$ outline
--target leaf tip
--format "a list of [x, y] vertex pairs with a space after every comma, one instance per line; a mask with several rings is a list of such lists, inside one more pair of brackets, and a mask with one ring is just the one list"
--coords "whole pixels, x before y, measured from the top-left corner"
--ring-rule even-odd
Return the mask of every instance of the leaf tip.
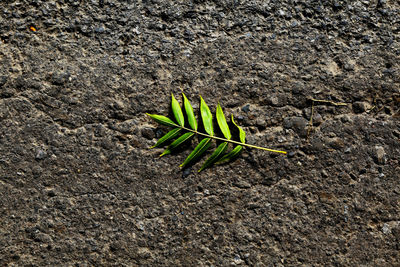
[[199, 173], [206, 169], [207, 168], [203, 166], [203, 167], [200, 168], [197, 172]]

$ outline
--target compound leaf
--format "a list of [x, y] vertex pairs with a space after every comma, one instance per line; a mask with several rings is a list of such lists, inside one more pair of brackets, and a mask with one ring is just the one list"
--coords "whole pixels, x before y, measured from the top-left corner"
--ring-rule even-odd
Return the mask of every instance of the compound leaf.
[[171, 101], [172, 110], [176, 120], [180, 126], [184, 127], [184, 118], [182, 110], [179, 103], [175, 98], [173, 94], [171, 94], [172, 102]]
[[[212, 139], [223, 141], [205, 162], [199, 170], [199, 172], [215, 164], [222, 164], [230, 161], [237, 157], [243, 149], [244, 146], [255, 148], [277, 153], [285, 154], [287, 152], [246, 144], [246, 134], [243, 129], [236, 124], [232, 114], [231, 121], [238, 129], [240, 142], [231, 140], [232, 135], [221, 106], [219, 102], [216, 111], [216, 117], [218, 125], [225, 138], [214, 136], [213, 121], [212, 113], [202, 97], [200, 95], [200, 113], [203, 123], [205, 132], [198, 132], [198, 124], [191, 104], [183, 92], [183, 104], [190, 128], [185, 128], [185, 119], [181, 107], [172, 93], [171, 96], [172, 102], [171, 104], [173, 113], [177, 123], [165, 116], [145, 113], [158, 123], [169, 126], [174, 128], [159, 139], [153, 147], [158, 147], [163, 146], [166, 142], [180, 136], [168, 146], [160, 156], [169, 154], [183, 144], [191, 139], [194, 135], [205, 136], [180, 166], [183, 167], [193, 163], [197, 159], [201, 157], [207, 150], [210, 147]], [[225, 154], [229, 142], [237, 144], [229, 153]], [[181, 136], [178, 135], [184, 132]]]
[[203, 138], [196, 147], [189, 155], [185, 160], [180, 166], [181, 167], [183, 167], [191, 163], [201, 156], [209, 147], [211, 144], [211, 138]]
[[201, 96], [200, 95], [201, 102], [200, 107], [200, 111], [203, 122], [204, 128], [207, 133], [212, 136], [214, 135], [212, 119], [212, 115], [209, 108]]
[[189, 133], [186, 133], [181, 136], [169, 145], [167, 149], [160, 155], [160, 157], [171, 153], [174, 150], [180, 145], [187, 141], [191, 139], [195, 134], [191, 132], [187, 132]]
[[184, 93], [182, 93], [184, 100], [184, 105], [187, 117], [188, 117], [188, 121], [190, 126], [193, 130], [197, 131], [197, 122], [194, 113], [193, 108], [191, 104], [187, 98]]
[[228, 145], [228, 143], [226, 142], [222, 142], [213, 153], [206, 161], [198, 171], [199, 172], [200, 172], [206, 168], [210, 166], [217, 161], [220, 157], [225, 151]]
[[230, 130], [226, 121], [224, 114], [220, 105], [220, 103], [219, 102], [217, 106], [216, 115], [217, 121], [222, 133], [228, 140], [231, 139], [231, 135]]
[[152, 148], [161, 146], [161, 145], [177, 136], [181, 130], [181, 128], [176, 128], [170, 131], [159, 139], [156, 144], [151, 147]]

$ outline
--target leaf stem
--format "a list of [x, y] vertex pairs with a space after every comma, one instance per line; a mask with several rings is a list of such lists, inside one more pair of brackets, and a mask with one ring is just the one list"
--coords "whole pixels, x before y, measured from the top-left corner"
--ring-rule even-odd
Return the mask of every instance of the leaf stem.
[[200, 135], [210, 138], [222, 141], [244, 146], [258, 149], [265, 150], [271, 152], [279, 153], [283, 154], [287, 154], [287, 152], [285, 151], [276, 150], [262, 147], [257, 146], [249, 144], [243, 143], [237, 141], [231, 140], [226, 139], [215, 136], [213, 136], [203, 133], [178, 125], [175, 124], [175, 126], [190, 132]]

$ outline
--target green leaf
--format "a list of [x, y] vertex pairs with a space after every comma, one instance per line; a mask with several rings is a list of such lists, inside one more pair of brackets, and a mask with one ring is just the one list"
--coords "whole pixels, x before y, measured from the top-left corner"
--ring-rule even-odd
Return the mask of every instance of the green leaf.
[[160, 115], [155, 114], [151, 114], [145, 113], [149, 116], [154, 120], [159, 123], [165, 125], [173, 127], [180, 127], [177, 124], [167, 117]]
[[173, 113], [175, 117], [175, 118], [179, 125], [183, 127], [184, 125], [184, 117], [182, 111], [182, 110], [179, 103], [175, 98], [173, 94], [171, 94], [172, 102], [171, 104]]
[[227, 154], [225, 155], [219, 160], [215, 163], [217, 165], [226, 163], [234, 159], [239, 155], [243, 148], [243, 146], [239, 145], [237, 145], [234, 149]]
[[181, 128], [176, 128], [170, 131], [159, 139], [155, 145], [150, 148], [152, 148], [161, 146], [161, 145], [169, 140], [170, 140], [177, 136], [181, 130]]
[[220, 105], [220, 103], [219, 102], [217, 106], [216, 115], [217, 121], [222, 133], [228, 140], [231, 139], [231, 135], [228, 124], [227, 123], [224, 114]]
[[186, 97], [184, 93], [182, 93], [183, 97], [183, 105], [185, 106], [186, 114], [187, 115], [190, 127], [192, 127], [193, 130], [197, 131], [197, 123], [196, 118], [194, 115], [193, 107], [192, 106], [189, 101]]
[[206, 161], [203, 165], [198, 171], [199, 172], [200, 172], [206, 168], [210, 166], [214, 163], [222, 156], [226, 149], [228, 145], [228, 143], [226, 142], [222, 142], [213, 153]]
[[174, 150], [180, 145], [185, 142], [191, 139], [195, 134], [191, 132], [187, 132], [189, 133], [186, 133], [181, 136], [169, 145], [167, 149], [160, 155], [160, 157], [171, 153]]
[[199, 157], [208, 149], [211, 144], [211, 138], [203, 138], [196, 147], [189, 155], [185, 160], [180, 166], [181, 167], [183, 167], [191, 163]]
[[214, 135], [213, 128], [212, 119], [212, 115], [209, 108], [201, 96], [200, 95], [201, 100], [200, 109], [201, 116], [203, 121], [204, 128], [207, 133], [212, 136]]
[[245, 143], [246, 134], [242, 128], [238, 126], [234, 120], [233, 115], [232, 114], [231, 119], [232, 121], [235, 126], [239, 129], [239, 133], [240, 141], [243, 143]]

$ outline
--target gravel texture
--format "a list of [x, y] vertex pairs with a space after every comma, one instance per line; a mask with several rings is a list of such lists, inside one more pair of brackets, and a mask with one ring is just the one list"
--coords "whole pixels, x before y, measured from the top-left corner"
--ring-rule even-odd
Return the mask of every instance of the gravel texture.
[[[111, 0], [76, 1], [6, 0], [0, 2], [0, 266], [384, 266], [400, 266], [400, 5], [397, 0], [319, 1], [280, 0], [262, 1], [217, 0], [213, 1]], [[288, 157], [248, 148], [235, 162], [196, 173], [201, 163], [183, 170], [178, 167], [195, 144], [178, 154], [158, 158], [161, 149], [149, 149], [166, 130], [150, 120], [144, 113], [169, 114], [171, 92], [178, 96], [182, 89], [198, 110], [200, 93], [214, 111], [219, 100], [227, 116], [232, 113], [246, 131], [248, 143], [288, 151]], [[338, 106], [310, 99], [344, 102], [347, 106]], [[308, 127], [313, 110], [313, 128]]]

